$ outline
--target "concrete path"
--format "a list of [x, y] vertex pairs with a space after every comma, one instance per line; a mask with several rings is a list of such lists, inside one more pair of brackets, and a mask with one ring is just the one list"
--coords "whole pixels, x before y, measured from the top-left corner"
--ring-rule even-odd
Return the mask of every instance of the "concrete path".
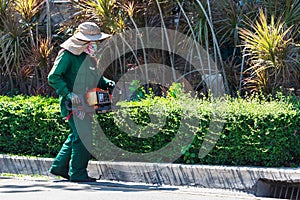
[[73, 183], [59, 179], [48, 177], [31, 177], [21, 176], [9, 177], [8, 175], [0, 177], [0, 199], [3, 200], [78, 200], [146, 200], [163, 200], [167, 199], [174, 200], [249, 200], [256, 200], [260, 199], [267, 200], [268, 198], [255, 197], [254, 195], [238, 191], [234, 191], [218, 189], [209, 189], [193, 187], [179, 186], [159, 186], [151, 184], [134, 183], [100, 180], [95, 183]]

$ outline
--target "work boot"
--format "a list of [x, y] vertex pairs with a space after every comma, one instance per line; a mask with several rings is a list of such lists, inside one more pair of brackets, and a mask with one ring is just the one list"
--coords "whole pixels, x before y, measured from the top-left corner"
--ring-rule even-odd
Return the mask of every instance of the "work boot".
[[75, 180], [77, 179], [73, 180], [70, 181], [72, 182], [96, 182], [97, 179], [96, 178], [88, 177], [84, 179]]
[[68, 173], [64, 173], [56, 172], [51, 168], [49, 171], [50, 173], [56, 176], [60, 176], [68, 180], [70, 180], [70, 175], [69, 177]]

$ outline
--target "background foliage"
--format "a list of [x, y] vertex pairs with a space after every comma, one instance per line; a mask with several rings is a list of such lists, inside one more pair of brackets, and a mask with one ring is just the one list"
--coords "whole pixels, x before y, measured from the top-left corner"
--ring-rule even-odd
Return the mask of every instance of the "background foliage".
[[[118, 1], [112, 0], [94, 0], [72, 1], [66, 3], [62, 13], [50, 12], [45, 0], [32, 0], [18, 1], [0, 0], [0, 35], [1, 39], [0, 52], [0, 93], [12, 95], [19, 94], [51, 96], [55, 95], [54, 91], [48, 86], [46, 77], [52, 65], [59, 48], [59, 44], [73, 34], [79, 23], [89, 20], [94, 21], [101, 27], [102, 31], [114, 34], [142, 27], [161, 27], [177, 30], [192, 37], [218, 61], [228, 93], [234, 96], [238, 94], [248, 94], [262, 90], [267, 94], [274, 94], [279, 90], [289, 94], [289, 90], [297, 94], [299, 87], [299, 52], [300, 0], [277, 0], [273, 1], [265, 0], [258, 1], [252, 0], [208, 0], [192, 1], [180, 0], [164, 1], [152, 0], [148, 1], [142, 0], [131, 1], [127, 0]], [[206, 92], [206, 86], [201, 77], [201, 73], [194, 71], [193, 67], [186, 61], [167, 52], [157, 51], [136, 51], [113, 63], [105, 74], [116, 81], [128, 70], [136, 69], [140, 65], [146, 62], [164, 64], [180, 71], [190, 82], [196, 91]], [[275, 40], [269, 30], [256, 28], [273, 26], [272, 32], [278, 32], [282, 38], [281, 43], [271, 44], [263, 52], [249, 51], [249, 44], [255, 47]], [[275, 53], [276, 61], [270, 67], [276, 70], [269, 72], [270, 62], [270, 57]], [[54, 18], [59, 15], [65, 18], [59, 21]], [[55, 8], [54, 2], [49, 7]], [[271, 79], [277, 80], [270, 80], [268, 74], [272, 74]], [[262, 24], [262, 15], [265, 19]], [[273, 53], [274, 49], [280, 51]], [[250, 44], [251, 39], [256, 38]], [[273, 54], [268, 56], [267, 52]]]
[[[129, 125], [121, 120], [115, 122], [113, 113], [102, 114], [97, 116], [100, 124], [106, 135], [115, 145], [132, 152], [149, 152], [159, 148], [171, 141], [174, 134], [178, 134], [178, 127], [182, 117], [195, 120], [199, 123], [192, 123], [190, 128], [194, 133], [194, 140], [190, 145], [182, 148], [182, 156], [174, 162], [194, 164], [241, 165], [278, 167], [284, 166], [289, 167], [299, 166], [300, 156], [300, 131], [299, 127], [300, 121], [300, 102], [282, 97], [276, 100], [267, 101], [260, 97], [247, 100], [240, 98], [233, 99], [227, 98], [225, 106], [214, 107], [211, 101], [183, 97], [185, 103], [183, 107], [180, 98], [169, 97], [165, 98], [155, 97], [154, 101], [147, 98], [138, 102], [128, 102], [122, 106], [139, 106], [134, 108], [128, 108], [126, 112], [135, 123], [139, 125], [139, 129], [128, 128], [128, 130], [135, 130], [135, 137], [128, 137], [127, 129], [121, 128]], [[54, 157], [67, 137], [68, 131], [66, 124], [60, 119], [57, 99], [45, 98], [40, 96], [32, 97], [18, 96], [14, 97], [0, 97], [0, 153]], [[209, 127], [211, 113], [215, 109], [223, 111], [224, 126], [216, 144], [210, 153], [203, 158], [198, 159], [198, 153]], [[158, 134], [150, 138], [144, 138], [138, 137], [146, 126], [156, 129], [160, 125], [149, 119], [150, 114], [165, 116], [166, 120], [162, 125]], [[162, 105], [165, 109], [153, 109], [158, 105]], [[122, 115], [124, 110], [120, 109], [116, 114]]]

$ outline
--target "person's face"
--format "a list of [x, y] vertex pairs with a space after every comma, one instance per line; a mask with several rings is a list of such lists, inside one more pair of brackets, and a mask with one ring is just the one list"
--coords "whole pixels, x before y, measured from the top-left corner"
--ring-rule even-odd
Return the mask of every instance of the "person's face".
[[91, 55], [94, 55], [97, 49], [97, 45], [96, 42], [90, 41], [92, 42], [89, 42], [86, 48], [85, 52]]

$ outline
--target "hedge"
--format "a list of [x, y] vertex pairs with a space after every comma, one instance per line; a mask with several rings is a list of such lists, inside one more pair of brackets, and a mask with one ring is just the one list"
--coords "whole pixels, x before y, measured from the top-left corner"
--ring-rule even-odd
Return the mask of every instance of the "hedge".
[[[181, 138], [188, 137], [193, 138], [188, 145], [180, 146], [180, 154], [174, 163], [253, 166], [282, 167], [295, 167], [300, 166], [300, 104], [297, 99], [281, 98], [277, 100], [266, 100], [259, 98], [246, 99], [238, 98], [231, 98], [214, 100], [204, 99], [195, 99], [185, 96], [178, 95], [165, 98], [155, 97], [149, 97], [137, 102], [123, 102], [118, 106], [122, 107], [118, 111], [97, 115], [96, 118], [109, 141], [121, 149], [141, 155], [156, 151], [172, 142], [178, 134], [182, 134]], [[59, 113], [58, 100], [54, 98], [47, 98], [38, 96], [30, 97], [21, 96], [11, 97], [1, 96], [0, 101], [0, 153], [49, 157], [54, 157], [69, 133], [67, 123], [60, 118]], [[96, 133], [95, 151], [107, 157], [114, 157], [117, 152], [113, 152], [109, 149], [97, 151], [102, 137], [98, 138]], [[168, 152], [150, 160], [154, 162], [161, 162], [170, 156]], [[207, 144], [207, 154], [203, 152], [203, 144]], [[129, 159], [127, 155], [117, 156], [122, 159]], [[213, 130], [214, 126], [219, 126], [220, 130]]]
[[67, 137], [68, 131], [66, 124], [59, 116], [58, 100], [53, 98], [46, 98], [38, 96], [27, 97], [19, 95], [21, 96], [10, 97], [2, 96], [0, 98], [0, 152], [21, 155], [53, 157], [59, 150], [62, 144]]

